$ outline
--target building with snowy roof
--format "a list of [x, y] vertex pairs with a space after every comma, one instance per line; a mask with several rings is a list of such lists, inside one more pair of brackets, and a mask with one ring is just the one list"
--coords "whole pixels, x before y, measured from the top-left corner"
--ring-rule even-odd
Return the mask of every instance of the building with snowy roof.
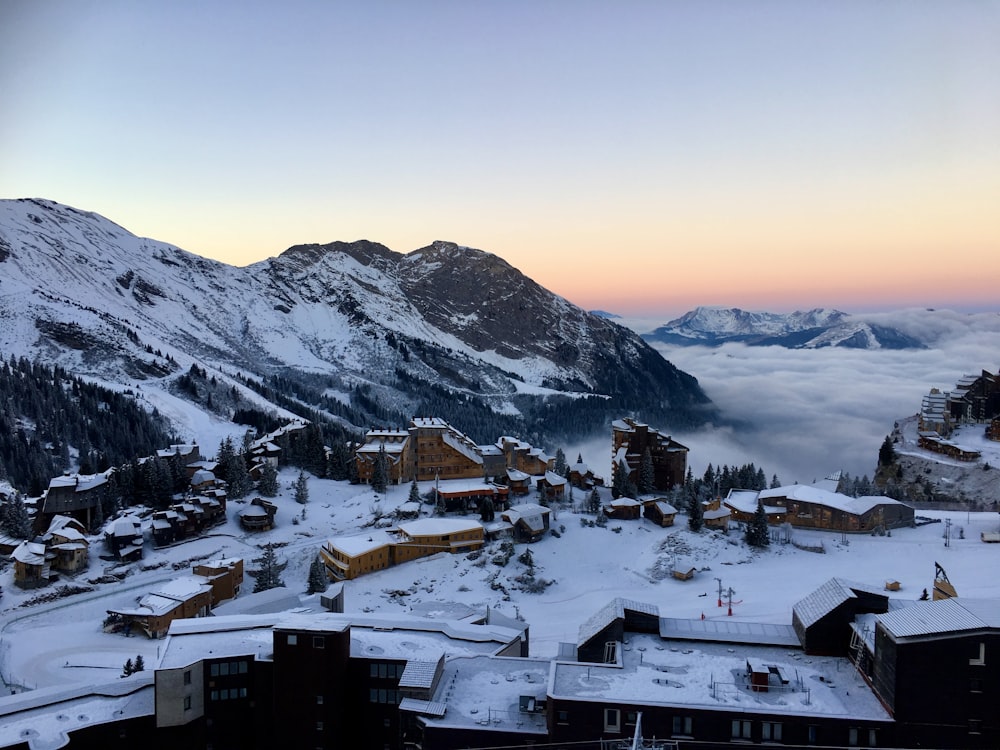
[[807, 485], [790, 485], [759, 491], [759, 500], [766, 506], [779, 506], [785, 509], [787, 521], [793, 526], [847, 532], [869, 532], [879, 529], [890, 529], [913, 525], [914, 518], [913, 508], [901, 502], [885, 496], [866, 496], [856, 498]]
[[325, 542], [319, 552], [328, 578], [333, 581], [351, 580], [361, 575], [443, 552], [454, 553], [468, 552], [481, 548], [486, 540], [483, 525], [478, 520], [434, 517], [404, 522], [389, 530], [374, 530], [368, 534], [334, 537]]
[[669, 527], [674, 525], [675, 520], [678, 510], [664, 498], [645, 498], [642, 500], [643, 512], [644, 517], [662, 527]]
[[852, 648], [852, 659], [864, 673], [899, 726], [897, 741], [901, 746], [956, 747], [1000, 747], [1000, 717], [996, 710], [1000, 695], [1000, 675], [993, 662], [1000, 649], [1000, 600], [956, 598], [911, 602], [856, 624]]
[[811, 654], [846, 655], [850, 638], [852, 624], [858, 616], [867, 613], [883, 613], [888, 611], [889, 598], [886, 592], [876, 587], [834, 577], [793, 605], [792, 624], [804, 650]]
[[532, 542], [541, 538], [549, 529], [551, 512], [549, 508], [533, 503], [522, 503], [511, 507], [501, 512], [500, 517], [512, 526], [515, 539], [519, 541]]
[[106, 495], [109, 472], [89, 475], [67, 474], [51, 479], [49, 486], [42, 499], [41, 514], [35, 521], [44, 525], [55, 515], [65, 515], [75, 518], [87, 529], [92, 528], [98, 505]]

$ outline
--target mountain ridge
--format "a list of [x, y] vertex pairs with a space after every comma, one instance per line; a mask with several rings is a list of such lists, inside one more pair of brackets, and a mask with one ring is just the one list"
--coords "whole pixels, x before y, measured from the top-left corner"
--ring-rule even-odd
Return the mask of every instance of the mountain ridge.
[[647, 341], [684, 346], [720, 346], [726, 343], [742, 343], [749, 346], [779, 346], [795, 349], [832, 347], [871, 349], [897, 349], [926, 348], [925, 343], [897, 329], [866, 320], [862, 317], [836, 310], [817, 308], [789, 313], [776, 313], [729, 308], [701, 306], [643, 335]]
[[[316, 393], [344, 401], [352, 410], [352, 425], [399, 420], [440, 405], [487, 419], [507, 418], [510, 425], [537, 434], [572, 413], [583, 426], [583, 413], [637, 412], [649, 420], [693, 425], [716, 417], [716, 411], [693, 377], [678, 370], [629, 329], [593, 316], [537, 284], [498, 256], [442, 240], [404, 255], [371, 240], [294, 245], [277, 256], [240, 268], [198, 256], [174, 245], [136, 236], [104, 217], [43, 199], [0, 201], [0, 343], [5, 351], [57, 364], [72, 372], [126, 385], [158, 383], [165, 387], [192, 363], [221, 375], [242, 372], [260, 378], [288, 375], [301, 382], [323, 380]], [[555, 398], [563, 405], [558, 414], [545, 405]]]

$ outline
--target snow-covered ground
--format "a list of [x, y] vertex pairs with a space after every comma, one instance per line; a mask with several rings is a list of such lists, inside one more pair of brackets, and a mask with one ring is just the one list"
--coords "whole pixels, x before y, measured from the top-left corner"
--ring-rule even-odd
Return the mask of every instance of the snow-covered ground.
[[[645, 520], [610, 522], [606, 528], [583, 526], [591, 517], [566, 507], [555, 510], [551, 526], [559, 532], [530, 546], [538, 577], [555, 581], [541, 595], [520, 591], [513, 579], [526, 569], [516, 558], [530, 545], [518, 544], [514, 558], [502, 569], [492, 562], [490, 549], [476, 560], [445, 553], [358, 578], [345, 585], [346, 610], [390, 613], [447, 611], [444, 602], [482, 609], [491, 607], [529, 622], [532, 656], [555, 656], [559, 642], [576, 642], [578, 627], [613, 597], [620, 596], [656, 604], [663, 616], [681, 618], [727, 618], [727, 607], [717, 607], [719, 581], [733, 591], [733, 619], [789, 624], [793, 604], [834, 575], [879, 586], [890, 579], [901, 582], [900, 598], [915, 599], [933, 583], [935, 561], [943, 565], [961, 597], [1000, 597], [1000, 581], [994, 576], [1000, 545], [981, 543], [980, 532], [1000, 530], [1000, 516], [995, 513], [917, 512], [921, 515], [952, 522], [950, 543], [945, 546], [943, 522], [893, 531], [891, 537], [843, 536], [839, 533], [793, 532], [793, 541], [821, 543], [827, 552], [819, 554], [780, 544], [758, 553], [743, 544], [741, 533], [690, 532], [682, 515], [674, 528], [662, 529]], [[235, 515], [244, 504], [230, 501], [227, 521], [206, 535], [166, 549], [153, 549], [147, 541], [144, 558], [121, 583], [94, 585], [94, 591], [27, 607], [27, 601], [54, 588], [24, 592], [13, 586], [11, 565], [0, 574], [5, 596], [0, 600], [0, 672], [5, 682], [24, 689], [106, 680], [119, 674], [126, 659], [142, 654], [148, 669], [156, 666], [163, 642], [102, 632], [101, 623], [108, 609], [127, 606], [168, 579], [188, 574], [193, 563], [211, 557], [243, 557], [249, 570], [265, 542], [279, 543], [278, 557], [288, 564], [282, 575], [286, 587], [302, 594], [303, 605], [319, 609], [316, 597], [305, 596], [308, 569], [322, 542], [329, 536], [367, 532], [377, 512], [386, 515], [408, 499], [409, 486], [392, 487], [386, 495], [376, 495], [369, 487], [309, 478], [309, 504], [295, 504], [291, 487], [298, 473], [282, 471], [276, 529], [255, 535], [240, 530]], [[98, 558], [103, 552], [101, 539], [93, 537], [89, 571], [63, 583], [84, 585], [116, 566]], [[682, 582], [664, 575], [673, 557], [682, 557], [700, 570], [692, 580]], [[247, 576], [243, 592], [253, 591], [253, 577]]]

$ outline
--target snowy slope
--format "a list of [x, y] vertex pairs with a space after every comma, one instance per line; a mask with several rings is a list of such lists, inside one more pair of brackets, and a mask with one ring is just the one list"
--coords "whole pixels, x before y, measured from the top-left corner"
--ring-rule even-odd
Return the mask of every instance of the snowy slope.
[[60, 364], [72, 372], [122, 384], [167, 381], [197, 362], [217, 373], [245, 372], [261, 376], [289, 369], [323, 374], [340, 394], [360, 385], [376, 386], [388, 401], [407, 402], [399, 374], [476, 398], [502, 414], [517, 412], [511, 401], [518, 393], [568, 393], [617, 397], [639, 412], [645, 404], [701, 409], [709, 402], [694, 379], [674, 368], [632, 331], [586, 313], [531, 281], [494, 255], [441, 241], [405, 256], [368, 241], [296, 246], [278, 256], [242, 269], [204, 258], [163, 242], [137, 237], [101, 216], [42, 200], [0, 201], [0, 349], [4, 352]]

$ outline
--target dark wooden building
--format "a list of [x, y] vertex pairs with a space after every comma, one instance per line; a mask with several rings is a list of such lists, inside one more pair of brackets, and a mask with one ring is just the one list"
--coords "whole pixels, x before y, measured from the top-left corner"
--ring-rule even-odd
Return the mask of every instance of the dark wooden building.
[[650, 426], [625, 417], [612, 423], [612, 453], [615, 466], [624, 459], [629, 471], [629, 480], [638, 485], [637, 475], [644, 453], [648, 450], [652, 461], [654, 476], [654, 489], [660, 491], [668, 491], [677, 485], [683, 484], [687, 468], [687, 455], [690, 449]]

